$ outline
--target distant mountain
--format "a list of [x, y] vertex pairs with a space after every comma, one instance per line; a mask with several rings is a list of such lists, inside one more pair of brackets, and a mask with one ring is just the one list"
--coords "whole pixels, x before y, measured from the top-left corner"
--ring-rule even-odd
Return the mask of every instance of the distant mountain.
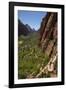
[[26, 35], [25, 36], [29, 34], [30, 33], [35, 32], [35, 31], [34, 27], [33, 30], [28, 24], [24, 25], [19, 19], [18, 21], [18, 36], [22, 35]]
[[27, 27], [28, 31], [33, 32], [35, 31], [34, 27], [33, 30], [28, 24], [24, 25]]
[[30, 31], [31, 32], [32, 31], [31, 27], [27, 24], [25, 25], [29, 32]]
[[30, 32], [24, 24], [19, 20], [18, 21], [18, 36], [22, 35], [26, 35], [25, 36], [29, 34]]
[[31, 30], [35, 32], [36, 31], [34, 28]]

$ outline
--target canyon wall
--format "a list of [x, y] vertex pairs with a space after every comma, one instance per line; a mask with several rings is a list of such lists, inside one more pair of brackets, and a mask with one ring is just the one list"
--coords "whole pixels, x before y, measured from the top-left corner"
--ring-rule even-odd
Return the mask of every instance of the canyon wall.
[[44, 17], [41, 23], [40, 32], [39, 45], [43, 52], [44, 52], [44, 56], [45, 54], [49, 59], [48, 63], [47, 64], [36, 76], [37, 78], [43, 76], [44, 74], [49, 75], [50, 73], [50, 77], [56, 77], [57, 75], [57, 64], [58, 62], [57, 63], [58, 59], [57, 47], [58, 49], [57, 44], [57, 34], [58, 30], [57, 21], [58, 23], [57, 18], [57, 13], [49, 13], [51, 12], [47, 13], [46, 17]]
[[44, 18], [43, 19], [41, 23], [40, 31], [40, 35], [39, 42], [40, 40], [39, 45], [41, 47], [43, 52], [49, 57], [52, 57], [57, 54], [57, 27], [58, 29], [57, 24], [57, 13], [49, 13], [51, 12], [47, 13], [46, 17]]

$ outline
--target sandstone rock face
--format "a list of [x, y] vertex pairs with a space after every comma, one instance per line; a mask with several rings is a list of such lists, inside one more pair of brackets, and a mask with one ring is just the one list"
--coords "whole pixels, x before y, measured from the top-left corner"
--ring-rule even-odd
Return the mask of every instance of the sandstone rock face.
[[57, 60], [58, 62], [57, 58], [58, 60], [57, 55], [58, 57], [57, 51], [57, 47], [58, 49], [57, 44], [57, 33], [58, 29], [57, 24], [57, 13], [49, 13], [51, 12], [47, 13], [46, 17], [43, 19], [41, 24], [40, 31], [39, 45], [44, 53], [44, 54], [48, 56], [46, 57], [49, 57], [49, 61], [47, 65], [39, 72], [41, 73], [38, 73], [36, 77], [38, 78], [39, 77], [44, 73], [50, 73], [51, 77], [56, 77], [57, 75]]
[[56, 54], [57, 52], [57, 27], [58, 29], [57, 24], [57, 13], [49, 13], [51, 12], [47, 13], [46, 17], [43, 19], [41, 24], [40, 31], [40, 39], [38, 40], [40, 40], [39, 44], [45, 54], [50, 57]]

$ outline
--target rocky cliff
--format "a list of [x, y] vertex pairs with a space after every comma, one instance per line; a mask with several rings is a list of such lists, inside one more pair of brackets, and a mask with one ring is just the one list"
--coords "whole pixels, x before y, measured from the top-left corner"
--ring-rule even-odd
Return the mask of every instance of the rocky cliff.
[[39, 44], [43, 51], [44, 53], [45, 51], [45, 55], [46, 54], [50, 57], [53, 55], [51, 54], [56, 54], [57, 52], [57, 13], [47, 13], [46, 17], [43, 19], [41, 24], [40, 31], [40, 39], [38, 40], [40, 40]]
[[[51, 71], [55, 73], [54, 74], [52, 73], [51, 72], [52, 77], [53, 75], [57, 76], [57, 28], [58, 30], [57, 23], [57, 13], [49, 13], [51, 12], [47, 13], [46, 17], [44, 18], [43, 19], [41, 23], [40, 32], [39, 45], [46, 56], [47, 55], [49, 57], [49, 61], [46, 67], [42, 68], [44, 69], [42, 70], [41, 71], [36, 77], [38, 77], [43, 73], [41, 72], [45, 73], [47, 70], [47, 72]], [[53, 63], [53, 67], [51, 66]]]
[[26, 35], [25, 36], [29, 34], [29, 32], [26, 26], [19, 20], [18, 21], [18, 36], [22, 35]]
[[30, 33], [35, 32], [35, 29], [32, 29], [27, 23], [26, 25], [24, 24], [19, 20], [18, 21], [18, 36], [22, 35], [26, 36]]

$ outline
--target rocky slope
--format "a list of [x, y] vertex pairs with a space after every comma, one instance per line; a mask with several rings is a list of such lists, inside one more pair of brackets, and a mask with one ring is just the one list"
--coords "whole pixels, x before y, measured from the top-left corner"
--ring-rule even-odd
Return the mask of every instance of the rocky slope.
[[30, 33], [35, 32], [35, 29], [32, 29], [28, 24], [24, 25], [19, 19], [18, 22], [18, 36], [22, 35], [26, 36]]
[[28, 35], [29, 32], [26, 26], [19, 20], [18, 21], [18, 36], [22, 35], [26, 35], [24, 36]]
[[34, 27], [33, 29], [27, 24], [25, 25], [28, 30], [28, 31], [32, 33], [32, 32], [36, 32], [35, 31]]
[[44, 52], [50, 57], [53, 55], [51, 54], [56, 54], [57, 52], [57, 13], [47, 13], [46, 17], [43, 19], [41, 24], [40, 31], [40, 40], [39, 44], [41, 47], [43, 51]]
[[[57, 76], [57, 27], [58, 29], [57, 24], [57, 13], [49, 13], [51, 12], [47, 13], [46, 17], [43, 19], [41, 24], [40, 31], [39, 45], [46, 56], [47, 55], [49, 57], [49, 61], [46, 67], [43, 68], [43, 70], [41, 70], [41, 72], [35, 77], [39, 77], [42, 73], [46, 73], [45, 72], [44, 70], [48, 71], [46, 72], [50, 72], [50, 71], [55, 73], [56, 74], [52, 75], [53, 73], [50, 74], [53, 76]], [[51, 66], [52, 64], [53, 66], [54, 67]], [[51, 69], [53, 70], [50, 70]]]

